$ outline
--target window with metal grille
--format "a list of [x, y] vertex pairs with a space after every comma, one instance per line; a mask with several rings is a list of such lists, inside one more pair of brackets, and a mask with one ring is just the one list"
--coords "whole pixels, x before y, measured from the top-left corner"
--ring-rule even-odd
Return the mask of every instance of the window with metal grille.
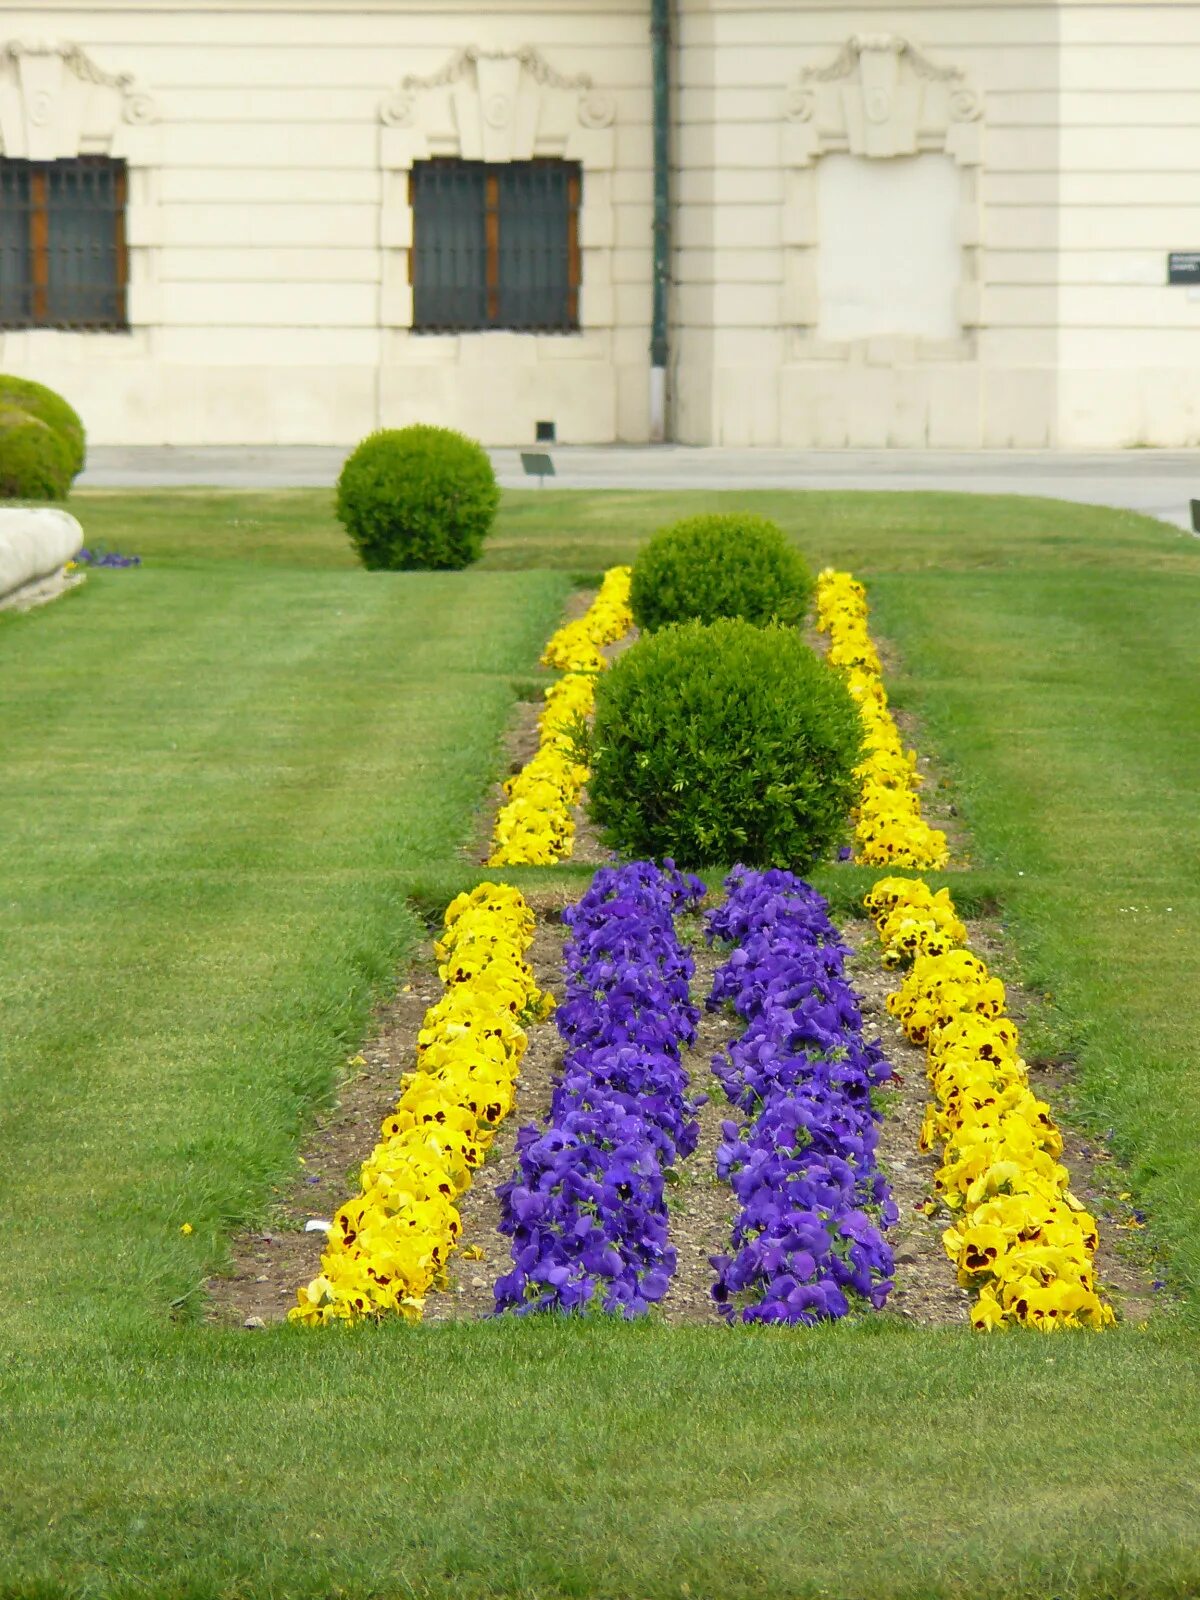
[[493, 329], [541, 332], [569, 332], [578, 330], [580, 263], [578, 223], [582, 184], [580, 164], [554, 159], [497, 164], [436, 157], [413, 165], [411, 179], [414, 235], [410, 259], [414, 298], [414, 329], [431, 333]]
[[0, 326], [10, 328], [36, 327], [119, 331], [126, 328], [127, 255], [125, 234], [126, 164], [100, 156], [46, 162], [0, 158]]

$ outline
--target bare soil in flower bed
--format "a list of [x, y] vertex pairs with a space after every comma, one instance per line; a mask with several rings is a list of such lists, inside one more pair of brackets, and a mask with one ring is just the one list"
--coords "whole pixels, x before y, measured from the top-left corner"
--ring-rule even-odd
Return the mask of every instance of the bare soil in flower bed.
[[[896, 1255], [895, 1288], [887, 1303], [891, 1310], [923, 1326], [968, 1325], [971, 1295], [957, 1286], [956, 1275], [942, 1245], [942, 1235], [953, 1219], [950, 1210], [934, 1194], [934, 1178], [939, 1162], [935, 1154], [920, 1151], [919, 1134], [930, 1092], [923, 1048], [912, 1045], [886, 1009], [886, 996], [899, 985], [900, 975], [882, 968], [876, 929], [866, 921], [847, 924], [842, 932], [856, 953], [848, 967], [851, 980], [862, 999], [865, 1036], [879, 1039], [895, 1073], [881, 1132], [879, 1155], [901, 1215], [889, 1237]], [[1064, 1064], [1029, 1061], [1031, 1087], [1050, 1106], [1065, 1140], [1062, 1161], [1071, 1175], [1071, 1191], [1098, 1220], [1100, 1243], [1096, 1258], [1097, 1279], [1122, 1320], [1141, 1324], [1158, 1308], [1148, 1273], [1124, 1244], [1137, 1216], [1118, 1197], [1126, 1185], [1108, 1152], [1070, 1127], [1071, 1104], [1070, 1071]], [[1003, 940], [999, 928], [990, 922], [968, 924], [969, 944], [1005, 982], [1009, 1015], [1022, 1027], [1036, 1001], [1007, 975]]]
[[969, 1325], [970, 1295], [957, 1286], [955, 1273], [940, 1238], [949, 1221], [949, 1212], [940, 1204], [932, 1217], [924, 1209], [933, 1196], [937, 1159], [920, 1151], [919, 1135], [929, 1095], [924, 1050], [911, 1044], [886, 1009], [887, 994], [897, 985], [896, 975], [883, 969], [875, 926], [863, 920], [845, 925], [841, 931], [856, 953], [848, 965], [848, 976], [861, 1000], [864, 1038], [879, 1041], [894, 1071], [879, 1137], [878, 1157], [899, 1211], [899, 1221], [888, 1235], [895, 1257], [894, 1288], [887, 1301], [888, 1309], [924, 1326]]
[[1126, 1191], [1127, 1178], [1104, 1146], [1068, 1125], [1074, 1102], [1073, 1073], [1069, 1062], [1030, 1062], [1030, 1086], [1055, 1112], [1065, 1142], [1061, 1160], [1071, 1174], [1071, 1190], [1098, 1220], [1099, 1246], [1095, 1257], [1097, 1276], [1103, 1292], [1121, 1320], [1139, 1326], [1168, 1305], [1167, 1297], [1155, 1292], [1147, 1265], [1140, 1259], [1136, 1241], [1141, 1228], [1137, 1213], [1120, 1195]]
[[[951, 867], [964, 867], [970, 865], [970, 841], [960, 819], [953, 798], [953, 781], [929, 753], [930, 745], [921, 722], [915, 714], [903, 708], [891, 705], [892, 716], [908, 748], [916, 750], [918, 769], [924, 779], [923, 787], [919, 791], [922, 815], [927, 822], [946, 833]], [[895, 682], [903, 670], [900, 653], [890, 641], [871, 632], [881, 661], [885, 685]]]
[[369, 1039], [361, 1051], [362, 1065], [351, 1064], [337, 1094], [336, 1106], [322, 1118], [301, 1152], [302, 1172], [294, 1188], [280, 1197], [268, 1228], [236, 1234], [231, 1241], [232, 1273], [209, 1281], [209, 1321], [242, 1325], [255, 1317], [268, 1324], [282, 1320], [296, 1300], [296, 1289], [317, 1274], [325, 1241], [324, 1232], [305, 1233], [309, 1219], [328, 1219], [357, 1189], [358, 1168], [376, 1144], [383, 1120], [397, 1104], [400, 1074], [413, 1068], [417, 1035], [425, 1013], [442, 992], [431, 947], [409, 967], [392, 998], [377, 1011]]
[[[512, 1175], [516, 1161], [516, 1135], [522, 1126], [545, 1119], [562, 1058], [561, 1041], [552, 1020], [529, 1030], [529, 1046], [522, 1060], [515, 1107], [498, 1131], [487, 1158], [457, 1203], [462, 1223], [461, 1243], [449, 1261], [446, 1290], [434, 1290], [426, 1299], [424, 1321], [433, 1322], [491, 1314], [495, 1305], [493, 1287], [496, 1278], [511, 1269], [509, 1240], [498, 1231], [502, 1211], [496, 1188]], [[529, 956], [540, 988], [563, 1000], [562, 950], [567, 931], [554, 910], [539, 901], [537, 930]]]
[[500, 771], [502, 775], [490, 788], [473, 824], [470, 837], [460, 850], [460, 855], [476, 863], [486, 864], [490, 855], [496, 815], [508, 799], [503, 788], [503, 781], [519, 772], [537, 752], [539, 745], [538, 719], [543, 704], [540, 692], [536, 699], [520, 699], [513, 707], [504, 733]]
[[703, 940], [701, 919], [696, 920], [693, 931], [682, 925], [683, 936], [692, 938], [696, 972], [692, 982], [692, 998], [701, 1009], [695, 1046], [683, 1056], [693, 1091], [710, 1095], [699, 1113], [700, 1132], [696, 1151], [678, 1167], [677, 1179], [667, 1190], [671, 1240], [677, 1252], [677, 1270], [661, 1306], [661, 1318], [668, 1323], [695, 1322], [725, 1322], [710, 1294], [715, 1275], [709, 1257], [729, 1253], [736, 1205], [732, 1187], [715, 1174], [715, 1151], [721, 1140], [721, 1123], [726, 1120], [743, 1121], [741, 1114], [729, 1105], [711, 1070], [712, 1058], [741, 1033], [741, 1021], [726, 1007], [714, 1013], [703, 1008], [716, 970], [726, 958], [727, 952], [710, 948]]
[[[296, 1289], [318, 1274], [325, 1233], [302, 1231], [309, 1219], [331, 1220], [337, 1209], [358, 1190], [358, 1169], [378, 1141], [381, 1123], [397, 1104], [401, 1074], [413, 1070], [424, 1013], [443, 993], [431, 948], [410, 966], [394, 996], [378, 1010], [371, 1034], [361, 1053], [365, 1065], [350, 1068], [334, 1108], [318, 1125], [302, 1153], [302, 1178], [278, 1204], [271, 1227], [234, 1236], [232, 1273], [209, 1282], [209, 1321], [241, 1325], [256, 1317], [266, 1324], [281, 1321], [296, 1298]], [[492, 1307], [491, 1282], [508, 1265], [507, 1242], [495, 1230], [499, 1215], [494, 1186], [511, 1172], [517, 1127], [546, 1110], [560, 1054], [558, 1035], [552, 1023], [532, 1028], [518, 1086], [518, 1105], [501, 1127], [487, 1161], [458, 1205], [464, 1224], [462, 1245], [482, 1247], [485, 1259], [473, 1262], [453, 1257], [450, 1293], [431, 1296], [426, 1316], [464, 1315]], [[530, 957], [539, 985], [561, 998], [563, 927], [554, 909], [542, 904]]]
[[[326, 1235], [302, 1231], [310, 1218], [328, 1220], [357, 1189], [358, 1168], [378, 1141], [380, 1125], [397, 1103], [400, 1076], [412, 1068], [424, 1013], [442, 992], [430, 948], [409, 967], [395, 995], [379, 1010], [360, 1064], [350, 1066], [334, 1107], [320, 1122], [303, 1149], [301, 1177], [279, 1201], [269, 1228], [242, 1232], [231, 1241], [232, 1265], [229, 1275], [210, 1280], [208, 1320], [224, 1325], [257, 1327], [281, 1322], [296, 1299], [296, 1289], [318, 1273]], [[530, 1045], [522, 1061], [516, 1108], [501, 1126], [487, 1160], [458, 1202], [463, 1225], [460, 1247], [451, 1258], [446, 1288], [429, 1294], [424, 1320], [432, 1322], [483, 1316], [494, 1310], [493, 1282], [511, 1267], [508, 1239], [498, 1231], [501, 1211], [496, 1189], [515, 1169], [515, 1141], [520, 1127], [545, 1118], [561, 1062], [561, 1041], [552, 1021], [530, 1029]], [[728, 1248], [733, 1209], [732, 1190], [716, 1179], [713, 1158], [721, 1121], [732, 1115], [709, 1070], [711, 1058], [739, 1029], [735, 1018], [702, 1010], [696, 1046], [685, 1058], [694, 1087], [713, 1096], [702, 1110], [699, 1148], [680, 1167], [670, 1193], [672, 1240], [678, 1253], [678, 1272], [660, 1315], [668, 1322], [720, 1321], [709, 1292], [713, 1276], [708, 1257]], [[562, 948], [566, 931], [557, 914], [571, 896], [548, 891], [532, 900], [539, 922], [529, 957], [540, 986], [563, 998]], [[702, 1008], [720, 957], [704, 946], [699, 916], [682, 934], [695, 942], [697, 970], [692, 993]]]
[[[693, 1088], [712, 1095], [701, 1111], [699, 1147], [678, 1168], [668, 1193], [672, 1241], [677, 1253], [677, 1272], [656, 1316], [669, 1324], [722, 1321], [709, 1292], [714, 1278], [709, 1256], [728, 1250], [734, 1205], [731, 1188], [717, 1179], [713, 1160], [722, 1121], [732, 1115], [711, 1074], [711, 1057], [740, 1030], [737, 1018], [702, 1010], [695, 1047], [683, 1056]], [[561, 1064], [560, 1042], [553, 1023], [532, 1033], [530, 1049], [523, 1060], [518, 1108], [502, 1127], [486, 1164], [459, 1203], [463, 1224], [462, 1245], [450, 1262], [447, 1290], [427, 1297], [425, 1321], [440, 1321], [485, 1315], [493, 1310], [492, 1284], [511, 1267], [509, 1240], [498, 1232], [501, 1210], [495, 1187], [511, 1176], [516, 1164], [515, 1145], [517, 1130], [531, 1121], [544, 1122]], [[720, 956], [704, 945], [702, 919], [680, 924], [680, 938], [692, 942], [697, 971], [692, 986], [693, 999], [703, 1008]], [[537, 941], [553, 939], [555, 971], [544, 973], [538, 965], [539, 982], [562, 998], [561, 948], [566, 929], [555, 920], [542, 920]], [[548, 918], [553, 914], [538, 901], [539, 913]], [[468, 1260], [477, 1249], [483, 1255]]]
[[[586, 787], [572, 813], [575, 826], [575, 832], [571, 860], [576, 863], [591, 866], [610, 864], [614, 858], [613, 852], [601, 843], [598, 829], [592, 822], [588, 813], [588, 797]], [[632, 629], [626, 636], [602, 648], [602, 653], [610, 663], [632, 646], [638, 636], [638, 629]]]
[[[257, 1328], [284, 1320], [300, 1286], [318, 1273], [325, 1233], [302, 1231], [309, 1219], [328, 1219], [356, 1191], [358, 1167], [376, 1144], [381, 1122], [397, 1102], [401, 1074], [411, 1069], [424, 1013], [442, 992], [430, 948], [410, 966], [394, 996], [378, 1010], [369, 1040], [349, 1066], [335, 1106], [316, 1127], [303, 1152], [301, 1176], [279, 1201], [270, 1226], [234, 1237], [232, 1272], [209, 1283], [209, 1321]], [[865, 1037], [880, 1039], [895, 1072], [881, 1131], [880, 1159], [901, 1215], [890, 1237], [896, 1256], [895, 1286], [888, 1309], [923, 1326], [967, 1326], [971, 1295], [959, 1288], [940, 1239], [952, 1216], [934, 1196], [935, 1155], [919, 1149], [919, 1133], [929, 1094], [923, 1050], [910, 1044], [885, 1006], [898, 977], [882, 968], [875, 929], [865, 921], [846, 924], [843, 933], [855, 951], [849, 975], [863, 1002]], [[711, 1073], [711, 1058], [737, 1035], [741, 1024], [725, 1009], [714, 1014], [702, 1009], [722, 954], [704, 945], [701, 917], [680, 927], [697, 960], [692, 995], [701, 1009], [696, 1045], [684, 1056], [694, 1090], [711, 1096], [700, 1112], [699, 1147], [678, 1169], [667, 1195], [678, 1270], [657, 1315], [669, 1324], [722, 1322], [711, 1296], [711, 1255], [728, 1252], [735, 1204], [731, 1187], [715, 1176], [714, 1154], [723, 1120], [736, 1119]], [[429, 1295], [424, 1318], [430, 1322], [477, 1318], [493, 1311], [493, 1281], [510, 1267], [509, 1240], [499, 1232], [501, 1209], [496, 1188], [514, 1172], [517, 1130], [546, 1116], [562, 1060], [560, 1038], [552, 1022], [532, 1029], [518, 1084], [518, 1104], [500, 1129], [486, 1162], [458, 1203], [463, 1225], [460, 1247], [451, 1258], [446, 1287]], [[1157, 1298], [1129, 1243], [1137, 1216], [1118, 1197], [1125, 1183], [1105, 1149], [1070, 1128], [1071, 1076], [1064, 1064], [1030, 1062], [1031, 1082], [1060, 1120], [1073, 1193], [1100, 1219], [1099, 1278], [1121, 1317], [1137, 1324], [1153, 1313]], [[566, 931], [558, 916], [566, 897], [547, 891], [533, 902], [539, 921], [529, 956], [540, 986], [563, 998], [562, 949]], [[978, 922], [969, 926], [970, 946], [1005, 976], [1004, 948], [998, 927]], [[1022, 1025], [1035, 1001], [1007, 979], [1010, 1014]]]
[[[493, 784], [477, 817], [471, 838], [459, 853], [469, 859], [486, 864], [490, 854], [496, 814], [508, 800], [503, 788], [504, 779], [517, 775], [540, 748], [538, 720], [543, 706], [543, 695], [538, 691], [533, 698], [521, 699], [514, 705], [503, 737], [501, 771], [502, 777]], [[578, 620], [587, 611], [598, 591], [594, 589], [573, 590], [563, 607], [563, 623]], [[560, 675], [542, 668], [535, 661], [530, 669], [545, 677], [547, 686]]]
[[[514, 707], [504, 736], [502, 766], [503, 778], [516, 775], [537, 752], [539, 745], [538, 721], [543, 703], [540, 695], [535, 699], [519, 701]], [[586, 789], [572, 813], [575, 824], [574, 844], [569, 860], [578, 865], [598, 866], [610, 863], [614, 855], [600, 842], [599, 833], [587, 814]], [[493, 785], [480, 812], [471, 838], [462, 853], [471, 859], [486, 863], [489, 856], [497, 813], [507, 800], [501, 780]], [[564, 622], [576, 620], [584, 615], [598, 593], [590, 589], [573, 592], [564, 606]], [[635, 629], [621, 639], [602, 647], [602, 654], [611, 662], [635, 642], [639, 632]]]
[[[953, 800], [953, 782], [949, 776], [927, 752], [928, 746], [920, 720], [910, 711], [890, 705], [889, 709], [906, 746], [917, 752], [917, 767], [924, 780], [919, 795], [922, 815], [929, 824], [945, 833], [949, 850], [951, 868], [968, 866], [970, 862], [969, 840]], [[872, 628], [871, 635], [880, 659], [885, 685], [894, 681], [902, 669], [898, 650]], [[822, 656], [829, 654], [829, 636], [810, 624], [805, 629], [806, 641]]]

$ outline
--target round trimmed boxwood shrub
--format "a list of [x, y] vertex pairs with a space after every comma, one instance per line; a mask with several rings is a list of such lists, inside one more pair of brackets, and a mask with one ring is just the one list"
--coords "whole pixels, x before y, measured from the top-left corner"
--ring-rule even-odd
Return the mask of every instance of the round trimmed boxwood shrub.
[[11, 406], [0, 407], [0, 499], [39, 500], [65, 500], [73, 478], [72, 459], [67, 441], [43, 420]]
[[86, 454], [86, 439], [82, 421], [70, 404], [53, 390], [32, 380], [0, 374], [0, 408], [20, 410], [36, 418], [58, 433], [67, 445], [72, 481], [83, 468]]
[[856, 789], [853, 771], [860, 754], [862, 721], [843, 679], [807, 646], [796, 629], [725, 619], [711, 624], [685, 623], [643, 637], [598, 678], [594, 723], [585, 738], [590, 812], [607, 845], [630, 857], [669, 856], [686, 867], [730, 863], [804, 869], [842, 842]]
[[367, 569], [460, 569], [477, 560], [498, 508], [499, 492], [488, 456], [480, 445], [452, 429], [416, 424], [399, 430], [380, 430], [365, 438], [345, 461], [337, 486], [337, 514]]
[[657, 531], [638, 555], [632, 571], [631, 602], [635, 622], [642, 631], [652, 631], [670, 623], [695, 619], [709, 623], [724, 617], [737, 617], [762, 626], [773, 620], [794, 626], [803, 621], [811, 601], [815, 581], [805, 561], [776, 524], [767, 518], [740, 513], [698, 516], [677, 521]]

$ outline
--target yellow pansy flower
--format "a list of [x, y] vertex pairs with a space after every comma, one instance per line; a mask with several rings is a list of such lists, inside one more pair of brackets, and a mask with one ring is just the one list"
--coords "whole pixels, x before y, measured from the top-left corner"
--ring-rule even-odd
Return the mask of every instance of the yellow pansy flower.
[[442, 936], [435, 946], [445, 992], [427, 1011], [419, 1034], [416, 1070], [404, 1074], [396, 1110], [383, 1121], [380, 1141], [360, 1168], [360, 1191], [335, 1212], [317, 1277], [299, 1290], [291, 1319], [313, 1326], [393, 1315], [419, 1321], [428, 1292], [443, 1283], [446, 1266], [462, 1231], [456, 1202], [484, 1157], [499, 1122], [513, 1108], [517, 1069], [528, 1039], [522, 1022], [545, 1019], [554, 1001], [540, 991], [525, 958], [534, 933], [534, 915], [515, 888], [489, 883], [456, 897], [446, 909]]
[[864, 901], [879, 930], [887, 965], [912, 965], [886, 1004], [913, 1042], [924, 1045], [933, 1099], [925, 1112], [920, 1136], [921, 1148], [943, 1147], [934, 1185], [956, 1218], [942, 1239], [962, 1286], [979, 1291], [970, 1318], [980, 1332], [1016, 1323], [1048, 1332], [1063, 1328], [1101, 1329], [1114, 1325], [1114, 1312], [1099, 1296], [1094, 1279], [1094, 1255], [1099, 1243], [1095, 1220], [1070, 1192], [1068, 1170], [1058, 1161], [1064, 1143], [1047, 1104], [1031, 1090], [1015, 1024], [1004, 1014], [1005, 990], [980, 958], [964, 947], [966, 935], [945, 889], [935, 896], [921, 880], [888, 876], [875, 885]]
[[[869, 616], [865, 589], [850, 574], [827, 568], [818, 575], [816, 612], [818, 629], [830, 635], [829, 665], [842, 673], [859, 710], [864, 735], [864, 758], [856, 770], [861, 795], [853, 816], [855, 859], [865, 864], [939, 870], [949, 857], [945, 833], [924, 822], [917, 793], [922, 783], [914, 751], [906, 749], [888, 705], [878, 653], [869, 633]], [[904, 959], [897, 947], [894, 965]]]
[[588, 779], [588, 768], [574, 756], [574, 730], [593, 713], [596, 676], [608, 666], [602, 647], [623, 637], [634, 626], [629, 603], [631, 569], [624, 565], [607, 571], [595, 600], [583, 617], [556, 630], [542, 654], [542, 664], [562, 670], [565, 676], [545, 690], [545, 703], [539, 719], [539, 750], [521, 770], [502, 784], [507, 799], [495, 819], [489, 865], [550, 865], [571, 855], [575, 832], [573, 810]]

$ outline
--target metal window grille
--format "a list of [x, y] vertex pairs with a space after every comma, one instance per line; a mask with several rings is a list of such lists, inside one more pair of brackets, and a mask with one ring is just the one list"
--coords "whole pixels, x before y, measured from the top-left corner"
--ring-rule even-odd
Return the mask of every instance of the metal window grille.
[[125, 164], [101, 156], [41, 163], [0, 158], [0, 326], [11, 328], [40, 327], [97, 330], [126, 329], [127, 254], [125, 232], [127, 181]]
[[432, 333], [498, 329], [538, 332], [577, 331], [580, 273], [578, 223], [582, 184], [580, 164], [552, 159], [496, 164], [439, 158], [413, 164], [411, 193], [415, 234], [411, 254], [415, 329]]

